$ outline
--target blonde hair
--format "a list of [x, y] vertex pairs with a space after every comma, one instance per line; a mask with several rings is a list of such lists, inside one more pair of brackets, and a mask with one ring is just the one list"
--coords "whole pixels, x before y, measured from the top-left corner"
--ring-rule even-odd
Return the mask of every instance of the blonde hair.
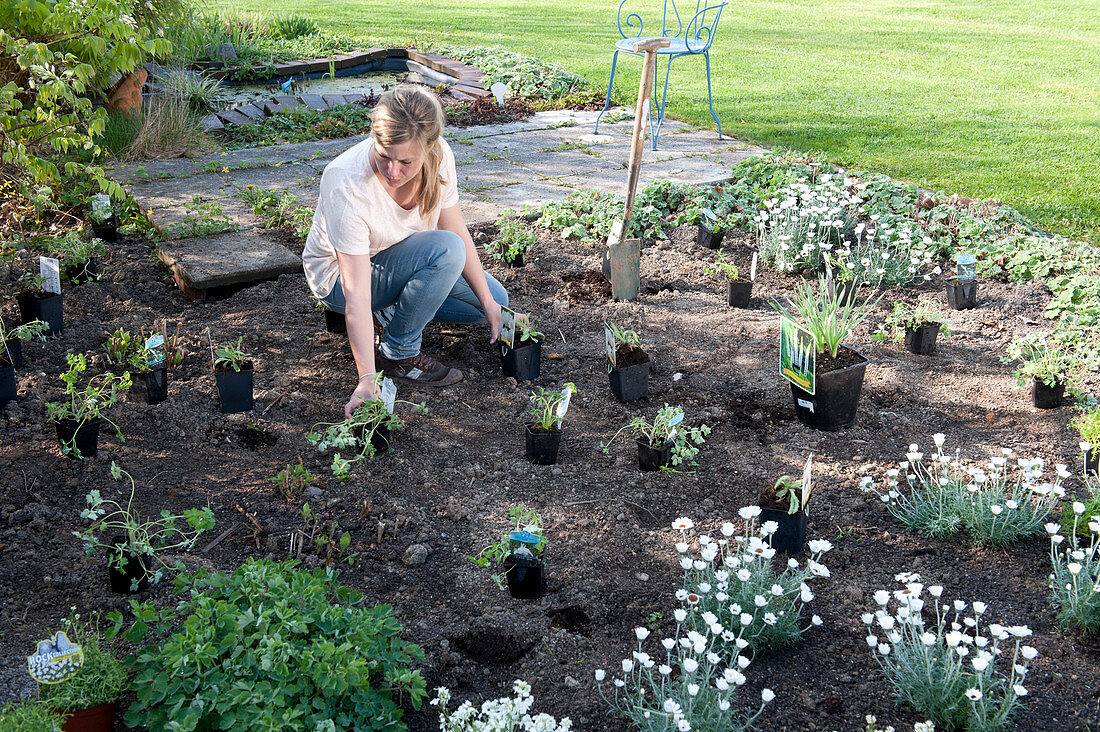
[[442, 180], [441, 175], [442, 151], [439, 139], [444, 127], [445, 120], [442, 106], [437, 96], [423, 87], [415, 84], [402, 84], [383, 93], [372, 112], [371, 134], [375, 144], [386, 147], [402, 144], [414, 140], [419, 142], [424, 154], [424, 163], [420, 176], [417, 200], [421, 213], [426, 216], [438, 206], [442, 193]]

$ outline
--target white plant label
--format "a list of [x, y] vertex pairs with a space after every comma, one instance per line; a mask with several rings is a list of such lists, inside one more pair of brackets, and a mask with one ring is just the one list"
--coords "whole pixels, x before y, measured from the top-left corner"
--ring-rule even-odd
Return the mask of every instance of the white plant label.
[[508, 347], [512, 349], [515, 336], [515, 329], [516, 313], [509, 308], [501, 306], [501, 316], [499, 340]]
[[702, 215], [708, 219], [712, 222], [716, 221], [717, 217], [713, 211], [707, 208], [701, 210]]
[[63, 631], [59, 631], [50, 638], [38, 642], [35, 653], [27, 657], [28, 671], [32, 678], [43, 684], [54, 684], [63, 682], [73, 677], [85, 662], [82, 647], [71, 642]]
[[562, 397], [556, 408], [556, 415], [559, 428], [561, 425], [562, 421], [568, 410], [572, 393], [573, 393], [572, 387], [567, 385], [563, 389], [561, 393]]
[[756, 275], [757, 269], [758, 257], [758, 253], [754, 251], [752, 259], [750, 273], [750, 281], [755, 282]]
[[814, 402], [798, 398], [797, 401], [798, 405], [809, 410], [812, 414], [814, 411]]
[[395, 383], [389, 378], [384, 378], [381, 387], [381, 397], [384, 408], [388, 413], [393, 414], [394, 407], [397, 393], [397, 389]]
[[54, 294], [61, 294], [60, 270], [58, 259], [42, 256], [40, 256], [40, 276], [44, 278], [43, 289]]
[[804, 513], [812, 490], [812, 452], [808, 457], [805, 464], [802, 479], [802, 491], [801, 506]]
[[960, 281], [976, 280], [976, 256], [971, 253], [964, 253], [959, 256], [957, 263], [957, 279]]
[[112, 205], [110, 197], [106, 194], [100, 193], [94, 195], [91, 200], [91, 212], [96, 221], [105, 222], [111, 217], [112, 211]]
[[495, 97], [498, 104], [502, 104], [505, 96], [509, 90], [508, 86], [500, 82], [496, 82], [489, 88]]
[[610, 326], [605, 325], [605, 350], [612, 367], [616, 367], [616, 346], [613, 332]]

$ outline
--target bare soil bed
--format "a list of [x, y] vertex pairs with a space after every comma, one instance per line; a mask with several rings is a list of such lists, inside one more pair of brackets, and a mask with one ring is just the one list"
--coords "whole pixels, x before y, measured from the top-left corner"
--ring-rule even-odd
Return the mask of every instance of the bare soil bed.
[[[894, 573], [912, 570], [945, 587], [945, 597], [987, 601], [991, 621], [1030, 625], [1040, 656], [1032, 665], [1019, 731], [1086, 730], [1099, 726], [1100, 652], [1097, 641], [1059, 628], [1047, 599], [1048, 543], [1043, 536], [1003, 549], [974, 548], [964, 538], [932, 543], [902, 528], [857, 484], [863, 475], [881, 476], [915, 442], [930, 450], [932, 433], [947, 433], [947, 448], [978, 459], [1003, 446], [1080, 470], [1076, 436], [1066, 428], [1071, 409], [1037, 411], [997, 358], [1012, 335], [1042, 328], [1043, 287], [981, 282], [979, 309], [952, 314], [955, 334], [927, 358], [868, 338], [896, 298], [912, 303], [921, 292], [944, 302], [942, 282], [889, 292], [850, 344], [871, 359], [856, 422], [838, 433], [816, 432], [796, 422], [788, 385], [778, 377], [778, 320], [766, 300], [792, 292], [796, 279], [762, 268], [747, 311], [727, 308], [724, 285], [701, 272], [714, 253], [696, 246], [692, 228], [643, 249], [643, 295], [634, 303], [611, 302], [592, 247], [543, 233], [522, 270], [487, 265], [546, 335], [541, 378], [529, 385], [502, 376], [484, 326], [428, 326], [424, 350], [463, 371], [465, 380], [441, 392], [401, 390], [400, 398], [428, 402], [429, 414], [399, 413], [408, 422], [389, 453], [358, 464], [342, 484], [328, 473], [331, 454], [319, 454], [304, 439], [312, 423], [338, 419], [355, 377], [346, 337], [326, 332], [301, 275], [284, 276], [209, 302], [188, 302], [140, 239], [126, 238], [111, 247], [104, 278], [66, 292], [64, 334], [27, 350], [27, 366], [17, 374], [21, 398], [0, 414], [0, 701], [29, 692], [23, 658], [73, 605], [84, 611], [124, 608], [129, 600], [109, 592], [103, 556], [87, 557], [72, 532], [89, 489], [120, 495], [107, 470], [113, 459], [136, 477], [142, 512], [210, 505], [219, 523], [200, 547], [236, 523], [242, 527], [209, 551], [182, 557], [189, 564], [230, 571], [249, 556], [286, 558], [290, 533], [302, 527], [301, 504], [280, 497], [269, 479], [301, 456], [321, 493], [306, 498], [319, 514], [352, 534], [355, 566], [340, 565], [341, 580], [374, 601], [392, 603], [409, 639], [424, 647], [427, 682], [476, 701], [507, 694], [514, 678], [532, 682], [536, 710], [571, 717], [578, 730], [622, 730], [628, 727], [598, 697], [592, 670], [615, 667], [634, 645], [632, 629], [657, 611], [667, 632], [679, 577], [671, 521], [685, 515], [712, 533], [782, 473], [797, 474], [812, 451], [818, 488], [810, 519], [810, 537], [830, 539], [836, 548], [824, 558], [832, 578], [817, 581], [809, 610], [824, 619], [797, 647], [755, 660], [738, 700], [749, 709], [766, 685], [778, 694], [759, 725], [765, 730], [856, 730], [868, 712], [905, 730], [921, 718], [894, 703], [864, 641], [861, 613], [872, 610], [875, 589], [895, 589]], [[100, 353], [106, 334], [120, 327], [136, 331], [165, 316], [182, 324], [189, 356], [171, 375], [168, 401], [151, 407], [128, 399], [111, 412], [126, 440], [103, 436], [98, 457], [81, 463], [61, 456], [43, 401], [57, 397], [66, 350]], [[514, 601], [467, 559], [506, 530], [508, 507], [521, 502], [539, 510], [548, 524], [548, 592], [538, 601]], [[632, 441], [621, 436], [606, 454], [599, 447], [636, 414], [651, 416], [664, 403], [683, 405], [689, 423], [712, 427], [694, 474], [640, 474]], [[535, 466], [523, 459], [523, 430], [532, 385], [557, 386], [577, 383], [557, 466]], [[609, 391], [602, 331], [606, 319], [637, 330], [654, 364], [648, 400], [621, 405]], [[218, 343], [242, 337], [256, 365], [256, 409], [247, 415], [220, 414], [208, 357], [207, 330]], [[431, 706], [407, 716], [411, 730], [437, 729]], [[412, 543], [431, 547], [425, 563], [410, 567], [401, 560]], [[738, 264], [748, 266], [749, 238], [726, 239]], [[170, 585], [164, 583], [141, 596], [170, 602]]]

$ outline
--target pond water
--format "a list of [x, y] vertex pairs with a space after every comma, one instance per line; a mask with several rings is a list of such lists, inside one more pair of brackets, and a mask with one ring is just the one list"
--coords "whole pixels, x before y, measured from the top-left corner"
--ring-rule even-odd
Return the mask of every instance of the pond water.
[[408, 75], [407, 72], [390, 72], [385, 71], [359, 75], [330, 78], [301, 80], [295, 78], [293, 87], [288, 91], [284, 91], [278, 83], [227, 85], [223, 85], [223, 96], [226, 108], [258, 101], [268, 101], [277, 96], [290, 94], [296, 96], [307, 94], [325, 95], [330, 94], [380, 94], [386, 89], [403, 82]]

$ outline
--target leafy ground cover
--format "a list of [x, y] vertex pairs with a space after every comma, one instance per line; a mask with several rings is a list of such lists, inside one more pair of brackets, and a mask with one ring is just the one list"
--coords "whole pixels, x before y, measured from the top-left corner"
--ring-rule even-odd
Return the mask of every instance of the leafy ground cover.
[[[717, 110], [726, 131], [743, 139], [802, 151], [821, 150], [836, 164], [872, 169], [928, 188], [955, 191], [973, 198], [1000, 197], [1048, 230], [1095, 242], [1100, 219], [1100, 172], [1090, 162], [1100, 157], [1100, 142], [1091, 127], [1100, 76], [1100, 29], [1091, 8], [1069, 1], [1017, 3], [989, 0], [963, 5], [911, 4], [904, 6], [792, 0], [783, 3], [749, 2], [725, 11], [712, 54]], [[586, 3], [582, 13], [572, 3], [438, 0], [410, 7], [379, 29], [374, 20], [386, 9], [379, 1], [350, 4], [326, 17], [302, 0], [291, 0], [285, 10], [309, 16], [322, 28], [365, 37], [372, 43], [494, 47], [534, 56], [574, 71], [599, 90], [606, 86], [617, 3], [602, 0]], [[701, 64], [686, 60], [674, 71], [668, 107], [673, 115], [703, 126], [711, 125]], [[629, 103], [637, 89], [637, 63], [623, 59], [618, 96]], [[267, 11], [259, 0], [220, 0], [215, 7]]]

